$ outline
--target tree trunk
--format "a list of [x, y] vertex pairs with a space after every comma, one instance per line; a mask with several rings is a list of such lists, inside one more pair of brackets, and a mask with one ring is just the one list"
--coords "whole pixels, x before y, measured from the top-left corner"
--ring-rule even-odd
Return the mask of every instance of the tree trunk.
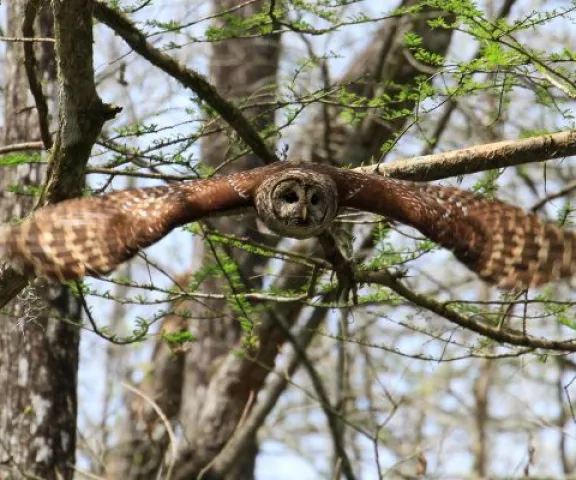
[[[162, 341], [158, 342], [152, 356], [153, 373], [138, 388], [153, 399], [173, 426], [181, 425], [184, 433], [183, 443], [195, 453], [180, 459], [175, 478], [185, 470], [184, 478], [196, 478], [200, 470], [209, 463], [222, 448], [234, 430], [252, 392], [249, 385], [246, 389], [238, 389], [231, 403], [214, 402], [208, 391], [219, 364], [227, 357], [238, 343], [242, 332], [239, 321], [230, 312], [224, 301], [209, 301], [190, 305], [186, 301], [174, 306], [174, 312], [163, 320], [162, 331], [169, 332], [192, 329], [199, 339], [186, 354], [174, 351]], [[214, 43], [210, 65], [210, 79], [212, 84], [228, 98], [239, 99], [258, 92], [261, 101], [272, 100], [274, 96], [280, 49], [280, 39], [278, 35], [242, 39], [234, 39]], [[119, 445], [114, 450], [108, 471], [113, 477], [143, 480], [153, 477], [163, 463], [170, 442], [165, 427], [149, 404], [131, 395], [127, 425], [123, 426]], [[225, 160], [234, 140], [224, 133], [208, 136], [202, 147], [202, 162], [218, 167]], [[242, 459], [237, 462], [230, 478], [241, 480], [254, 478], [254, 468], [257, 451], [256, 439], [252, 437], [249, 441]], [[233, 217], [210, 221], [208, 227], [239, 235], [253, 234], [257, 230], [255, 216], [238, 223]], [[260, 107], [249, 109], [246, 114], [258, 130], [274, 124], [274, 112]], [[199, 238], [192, 246], [197, 263], [193, 268], [198, 269], [215, 261], [205, 239]], [[234, 256], [242, 271], [256, 271], [266, 263], [257, 257], [245, 253]], [[251, 168], [264, 164], [255, 154], [249, 154], [235, 162], [226, 172]], [[267, 7], [265, 1], [257, 1], [234, 12], [235, 17], [247, 18]], [[239, 0], [214, 1], [214, 11], [222, 11], [246, 3]], [[226, 281], [210, 279], [203, 284], [203, 289], [217, 291], [222, 289]], [[221, 423], [217, 425], [210, 423], [210, 411], [218, 410], [219, 406], [224, 406]], [[201, 319], [190, 326], [192, 321], [177, 314], [179, 309], [192, 311], [193, 317]], [[244, 285], [248, 285], [249, 279], [243, 279]], [[266, 376], [264, 371], [259, 375], [262, 379]], [[188, 279], [183, 279], [181, 284], [186, 285]]]
[[[248, 366], [250, 358], [232, 360], [232, 350], [238, 347], [240, 328], [238, 320], [226, 316], [220, 319], [214, 318], [216, 313], [225, 311], [221, 302], [208, 303], [204, 313], [207, 318], [192, 327], [198, 333], [199, 341], [187, 355], [185, 387], [183, 395], [182, 422], [185, 427], [185, 438], [193, 443], [188, 452], [188, 466], [207, 464], [211, 457], [217, 455], [238, 426], [238, 422], [251, 408], [268, 372], [274, 368], [274, 360], [285, 338], [277, 326], [276, 316], [282, 316], [287, 325], [293, 325], [302, 310], [298, 304], [283, 304], [281, 311], [271, 311], [259, 318], [261, 325], [257, 331], [259, 343], [257, 361]], [[436, 30], [432, 32], [427, 23], [429, 11], [415, 19], [404, 17], [388, 21], [378, 31], [372, 44], [344, 77], [344, 81], [354, 81], [361, 78], [361, 83], [348, 87], [370, 97], [378, 93], [377, 88], [386, 81], [402, 85], [411, 83], [421, 72], [403, 59], [407, 52], [402, 39], [406, 31], [413, 30], [424, 38], [424, 48], [442, 54], [447, 50], [451, 37], [451, 31]], [[400, 118], [390, 122], [382, 122], [375, 116], [369, 115], [356, 129], [338, 121], [338, 111], [330, 109], [320, 120], [316, 118], [302, 136], [308, 138], [312, 147], [309, 155], [303, 155], [303, 146], [297, 146], [292, 153], [318, 161], [330, 161], [323, 152], [339, 151], [339, 155], [332, 155], [334, 163], [360, 162], [378, 153], [379, 147], [401, 129], [406, 119]], [[217, 44], [213, 57], [213, 80], [220, 91], [229, 91], [242, 96], [241, 86], [248, 80], [265, 84], [270, 75], [251, 66], [250, 59], [258, 65], [266, 65], [258, 61], [260, 52], [253, 46], [245, 43], [251, 40]], [[309, 275], [297, 264], [287, 264], [279, 276], [279, 287], [297, 291], [307, 279]], [[245, 219], [240, 223], [232, 219], [217, 222], [217, 230], [242, 236], [249, 234], [254, 241], [259, 241], [256, 226]], [[254, 258], [235, 251], [234, 255], [244, 284], [250, 286], [249, 276], [258, 277], [265, 265], [254, 262]], [[256, 451], [248, 441], [238, 462], [234, 462], [234, 471], [229, 478], [249, 478], [252, 466], [248, 461]], [[214, 165], [224, 161], [224, 152], [218, 153], [218, 148], [210, 145], [202, 159]], [[194, 478], [197, 468], [183, 468], [180, 479]], [[235, 168], [252, 167], [254, 163], [235, 162]], [[410, 109], [415, 104], [407, 102], [401, 106]], [[196, 306], [193, 311], [196, 315], [200, 311]], [[324, 316], [324, 312], [318, 311], [314, 314]], [[200, 265], [195, 265], [193, 271], [197, 271]]]
[[[79, 331], [78, 327], [54, 319], [55, 307], [69, 318], [78, 318], [79, 306], [64, 287], [36, 279], [7, 306], [0, 318], [0, 447], [0, 478], [23, 478], [28, 475], [44, 479], [72, 479], [75, 460], [76, 430], [76, 395]], [[4, 128], [1, 143], [5, 145], [41, 139], [38, 111], [32, 98], [24, 65], [24, 51], [22, 43], [7, 43], [7, 54], [4, 66], [6, 83], [4, 93]], [[3, 168], [0, 178], [0, 215], [3, 222], [26, 216], [36, 200], [32, 195], [7, 193], [10, 184], [21, 187], [38, 186], [45, 176], [46, 166], [32, 163], [21, 165], [13, 169]], [[28, 36], [22, 32], [24, 19], [30, 16], [32, 3], [27, 0], [13, 0], [7, 4], [7, 36], [17, 37]], [[56, 76], [55, 58], [52, 44], [46, 43], [35, 48], [37, 77], [44, 84], [54, 83]], [[35, 24], [40, 37], [54, 37], [53, 18], [47, 6], [39, 12]], [[52, 301], [48, 304], [46, 293]], [[9, 472], [5, 477], [2, 469]]]
[[[220, 403], [210, 393], [210, 385], [221, 364], [237, 345], [243, 332], [239, 321], [224, 301], [210, 301], [202, 305], [192, 305], [194, 314], [203, 319], [195, 323], [192, 328], [198, 334], [198, 340], [186, 357], [184, 387], [181, 420], [186, 438], [192, 443], [192, 449], [195, 453], [194, 464], [203, 467], [220, 451], [236, 428], [238, 420], [247, 406], [250, 396], [257, 394], [249, 385], [234, 387], [233, 401]], [[259, 92], [262, 102], [274, 99], [280, 49], [280, 35], [223, 41], [213, 44], [210, 68], [210, 78], [216, 88], [231, 98], [239, 99]], [[222, 218], [208, 223], [211, 229], [243, 236], [247, 235], [259, 241], [255, 215], [239, 221], [233, 217]], [[218, 166], [226, 159], [233, 140], [221, 135], [213, 136], [202, 145], [202, 161], [213, 166]], [[255, 460], [258, 449], [254, 435], [249, 441], [243, 454], [228, 478], [239, 480], [253, 480]], [[265, 259], [247, 253], [234, 251], [234, 256], [239, 272], [251, 272], [255, 276], [265, 265]], [[207, 239], [199, 238], [194, 244], [195, 257], [200, 261], [192, 268], [196, 270], [204, 264], [214, 264], [215, 258]], [[251, 108], [247, 113], [258, 130], [274, 125], [274, 113], [267, 111], [265, 107]], [[235, 163], [226, 172], [248, 169], [263, 165], [262, 160], [250, 153]], [[239, 10], [237, 14], [246, 18], [266, 8], [266, 2], [259, 1]], [[204, 283], [204, 288], [217, 292], [229, 287], [229, 281], [225, 278]], [[214, 8], [221, 11], [244, 2], [237, 0], [214, 1]], [[204, 421], [225, 405], [218, 425]], [[242, 283], [245, 288], [260, 287], [244, 276]], [[220, 248], [216, 248], [221, 259], [225, 253]], [[262, 371], [260, 376], [264, 378], [266, 373]], [[267, 91], [267, 98], [261, 93]]]

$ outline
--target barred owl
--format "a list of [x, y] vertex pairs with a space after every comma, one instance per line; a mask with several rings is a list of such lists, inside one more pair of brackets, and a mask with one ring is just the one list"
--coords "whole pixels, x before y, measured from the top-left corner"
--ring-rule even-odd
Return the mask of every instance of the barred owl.
[[309, 163], [278, 162], [272, 165], [230, 175], [171, 186], [127, 190], [99, 196], [71, 200], [40, 209], [19, 226], [5, 227], [0, 233], [0, 252], [24, 273], [42, 275], [63, 280], [78, 279], [85, 275], [105, 275], [144, 248], [158, 241], [176, 227], [212, 215], [229, 214], [238, 209], [254, 207], [262, 221], [272, 230], [281, 235], [297, 238], [316, 236], [329, 227], [340, 209], [349, 208], [375, 213], [413, 227], [439, 245], [452, 251], [458, 260], [487, 282], [505, 288], [536, 286], [572, 275], [576, 269], [576, 232], [562, 229], [523, 212], [518, 208], [501, 202], [488, 200], [456, 188], [413, 183], [374, 175], [360, 174], [349, 170]]

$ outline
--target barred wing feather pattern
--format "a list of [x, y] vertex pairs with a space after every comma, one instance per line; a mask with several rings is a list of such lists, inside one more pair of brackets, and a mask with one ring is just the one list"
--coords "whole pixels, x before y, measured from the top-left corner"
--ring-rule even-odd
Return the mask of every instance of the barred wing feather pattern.
[[414, 183], [373, 176], [361, 179], [364, 187], [348, 200], [348, 206], [377, 213], [414, 227], [441, 246], [452, 251], [460, 261], [486, 281], [502, 288], [527, 288], [572, 276], [576, 271], [576, 232], [560, 228], [556, 225], [545, 222], [536, 216], [524, 213], [521, 209], [497, 200], [490, 200], [457, 188]]
[[105, 275], [136, 254], [139, 250], [157, 242], [177, 226], [191, 222], [210, 214], [249, 206], [252, 192], [261, 179], [258, 170], [251, 174], [244, 173], [178, 185], [126, 190], [103, 195], [70, 200], [40, 209], [19, 226], [5, 227], [0, 231], [0, 256], [5, 255], [16, 268], [27, 274], [33, 273], [63, 280], [78, 279], [87, 274], [95, 276]]
[[462, 234], [466, 240], [455, 251], [455, 255], [464, 263], [470, 262], [469, 267], [485, 280], [502, 288], [538, 286], [548, 282], [570, 277], [576, 270], [576, 232], [559, 228], [557, 225], [543, 221], [535, 215], [527, 215], [519, 208], [497, 201], [488, 201], [470, 193], [453, 188], [429, 187], [425, 190], [436, 196], [436, 201], [444, 204], [447, 211], [437, 228], [445, 238], [451, 238], [461, 230], [466, 229]]

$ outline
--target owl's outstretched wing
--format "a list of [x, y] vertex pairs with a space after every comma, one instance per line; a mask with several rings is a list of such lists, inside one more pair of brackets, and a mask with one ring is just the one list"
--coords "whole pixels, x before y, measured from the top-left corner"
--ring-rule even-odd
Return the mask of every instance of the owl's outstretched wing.
[[252, 205], [252, 198], [255, 189], [272, 167], [265, 167], [227, 176], [195, 181], [179, 185], [127, 190], [104, 195], [71, 200], [37, 210], [33, 215], [18, 226], [0, 228], [0, 257], [5, 257], [17, 268], [27, 274], [33, 273], [63, 280], [79, 279], [85, 275], [99, 276], [109, 273], [121, 263], [135, 255], [137, 251], [158, 241], [176, 227], [208, 216]]
[[[88, 274], [99, 276], [108, 273], [139, 250], [160, 240], [175, 227], [208, 216], [253, 205], [254, 193], [265, 177], [293, 167], [287, 162], [280, 162], [272, 165], [232, 175], [174, 186], [129, 190], [101, 196], [72, 200], [41, 209], [21, 225], [0, 229], [0, 256], [5, 256], [26, 273], [34, 273], [64, 280], [76, 279]], [[373, 175], [366, 175], [322, 165], [306, 164], [297, 168], [314, 170], [328, 175], [336, 182], [340, 207], [350, 207], [379, 214], [414, 227], [441, 246], [451, 250], [461, 262], [485, 280], [504, 288], [535, 286], [573, 275], [576, 271], [576, 233], [542, 221], [537, 216], [524, 214], [519, 208], [497, 201], [488, 200], [457, 188], [416, 184]]]
[[496, 200], [489, 200], [457, 188], [418, 184], [371, 175], [347, 174], [340, 172], [336, 175], [341, 205], [380, 214], [413, 227], [441, 246], [452, 251], [460, 261], [486, 281], [502, 288], [525, 288], [572, 276], [576, 271], [576, 233], [543, 221], [536, 216], [524, 213], [521, 209]]

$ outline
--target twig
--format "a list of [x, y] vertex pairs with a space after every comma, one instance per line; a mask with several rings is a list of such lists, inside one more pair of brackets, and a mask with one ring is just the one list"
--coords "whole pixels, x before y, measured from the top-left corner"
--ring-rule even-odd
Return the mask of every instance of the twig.
[[341, 434], [342, 432], [339, 426], [339, 419], [337, 414], [335, 414], [324, 385], [317, 371], [310, 360], [304, 347], [292, 333], [287, 325], [282, 318], [278, 317], [276, 323], [282, 332], [294, 349], [297, 355], [301, 357], [301, 361], [308, 374], [318, 396], [320, 405], [326, 416], [329, 429], [331, 433], [335, 451], [337, 456], [341, 461], [341, 466], [344, 476], [349, 480], [355, 480], [355, 476], [351, 464], [344, 447], [344, 440]]
[[87, 471], [79, 469], [76, 465], [69, 465], [77, 474], [90, 480], [108, 480], [104, 477], [99, 476]]
[[145, 338], [148, 332], [148, 327], [143, 329], [139, 334], [123, 339], [118, 339], [113, 335], [107, 335], [100, 330], [93, 317], [90, 309], [87, 303], [81, 287], [80, 282], [75, 282], [76, 284], [79, 299], [89, 321], [93, 329], [93, 332], [103, 339], [108, 341], [117, 345], [123, 345], [135, 343]]
[[499, 329], [497, 325], [490, 324], [479, 315], [473, 315], [465, 316], [430, 297], [415, 292], [404, 285], [386, 271], [382, 270], [378, 272], [357, 272], [357, 278], [359, 282], [380, 283], [387, 286], [396, 293], [412, 303], [438, 315], [465, 329], [470, 330], [499, 342], [520, 346], [562, 351], [576, 351], [576, 339], [564, 341], [526, 336], [521, 332], [507, 328]]
[[534, 204], [530, 209], [531, 212], [535, 213], [543, 207], [547, 203], [553, 200], [564, 196], [576, 189], [576, 181], [572, 181], [564, 187], [557, 192], [554, 193], [547, 196]]
[[[288, 354], [286, 365], [276, 367], [273, 377], [264, 397], [257, 402], [241, 429], [236, 430], [231, 438], [214, 460], [210, 473], [218, 477], [224, 477], [234, 465], [248, 443], [250, 438], [254, 436], [258, 430], [266, 420], [283, 392], [291, 382], [292, 377], [302, 362], [302, 357], [293, 348]], [[316, 331], [325, 316], [323, 312], [315, 310], [302, 328], [297, 337], [297, 342], [305, 350], [315, 336]]]
[[16, 43], [16, 42], [23, 43], [55, 43], [56, 40], [54, 38], [40, 37], [34, 37], [30, 38], [26, 37], [12, 37], [0, 36], [0, 41]]
[[25, 142], [14, 144], [7, 145], [3, 146], [0, 146], [0, 155], [18, 151], [37, 150], [45, 150], [44, 143], [41, 141], [33, 141], [31, 142]]
[[[452, 115], [458, 106], [458, 100], [452, 97], [448, 100], [446, 109], [442, 113], [439, 120], [436, 123], [430, 140], [425, 148], [425, 154], [429, 154], [433, 152], [448, 124]], [[513, 6], [517, 0], [505, 0], [496, 16], [496, 19], [502, 19], [508, 16]], [[479, 47], [471, 58], [474, 60], [480, 58], [482, 51]]]
[[118, 170], [106, 168], [93, 167], [85, 169], [87, 174], [99, 174], [115, 176], [122, 176], [155, 179], [167, 181], [181, 181], [198, 180], [198, 175], [182, 175], [182, 176], [159, 173], [147, 173], [135, 171], [123, 170]]

